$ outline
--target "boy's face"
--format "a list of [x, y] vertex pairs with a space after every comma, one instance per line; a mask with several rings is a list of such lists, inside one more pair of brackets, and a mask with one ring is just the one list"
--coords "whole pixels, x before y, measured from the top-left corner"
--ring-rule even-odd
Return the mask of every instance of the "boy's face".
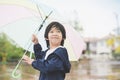
[[51, 29], [48, 34], [48, 39], [51, 46], [51, 44], [54, 45], [59, 46], [61, 44], [62, 38], [62, 33], [58, 28], [55, 27], [51, 28]]

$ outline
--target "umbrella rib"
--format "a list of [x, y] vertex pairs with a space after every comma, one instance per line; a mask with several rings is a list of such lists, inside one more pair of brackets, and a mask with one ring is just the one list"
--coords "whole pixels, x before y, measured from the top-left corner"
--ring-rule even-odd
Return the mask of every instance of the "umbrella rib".
[[36, 6], [40, 15], [40, 16], [43, 21], [43, 18], [41, 14], [40, 10], [37, 4], [36, 5]]

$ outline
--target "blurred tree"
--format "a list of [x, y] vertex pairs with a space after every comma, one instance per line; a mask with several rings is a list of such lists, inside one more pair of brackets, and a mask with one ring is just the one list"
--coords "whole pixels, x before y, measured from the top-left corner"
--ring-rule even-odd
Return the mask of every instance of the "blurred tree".
[[73, 15], [74, 15], [72, 20], [69, 21], [69, 22], [73, 27], [76, 31], [81, 32], [85, 31], [84, 30], [82, 25], [81, 24], [79, 19], [80, 19], [78, 14], [77, 11], [73, 11]]
[[118, 45], [115, 50], [115, 53], [119, 53], [120, 55], [120, 45]]
[[22, 53], [23, 53], [23, 49], [21, 48], [12, 40], [4, 33], [0, 33], [0, 53], [1, 59], [3, 63], [7, 62], [7, 60], [14, 59], [16, 59], [22, 56], [21, 52]]
[[109, 46], [113, 46], [115, 42], [114, 38], [111, 38], [107, 40], [107, 45]]
[[2, 60], [2, 62], [6, 62], [6, 51], [5, 48], [6, 50], [6, 45], [5, 45], [7, 41], [7, 39], [4, 33], [3, 32], [0, 36], [0, 52]]

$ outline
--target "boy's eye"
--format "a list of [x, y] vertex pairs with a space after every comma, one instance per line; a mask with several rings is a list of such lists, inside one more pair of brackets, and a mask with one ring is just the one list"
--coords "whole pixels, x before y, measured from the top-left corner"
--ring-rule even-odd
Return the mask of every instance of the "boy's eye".
[[56, 31], [60, 33], [62, 31], [58, 30]]
[[50, 33], [53, 33], [53, 31], [50, 31]]
[[52, 33], [56, 32], [61, 33], [61, 31], [59, 30], [55, 30], [57, 31], [50, 31], [50, 33]]

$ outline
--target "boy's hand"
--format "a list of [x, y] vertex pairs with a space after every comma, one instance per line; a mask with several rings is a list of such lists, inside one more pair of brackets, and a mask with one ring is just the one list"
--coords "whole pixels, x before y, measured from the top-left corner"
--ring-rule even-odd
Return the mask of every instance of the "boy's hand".
[[24, 62], [26, 62], [26, 63], [31, 65], [34, 60], [35, 59], [29, 59], [31, 58], [25, 55], [23, 57]]
[[38, 44], [38, 37], [37, 39], [36, 35], [33, 34], [32, 37], [32, 41], [34, 44]]

